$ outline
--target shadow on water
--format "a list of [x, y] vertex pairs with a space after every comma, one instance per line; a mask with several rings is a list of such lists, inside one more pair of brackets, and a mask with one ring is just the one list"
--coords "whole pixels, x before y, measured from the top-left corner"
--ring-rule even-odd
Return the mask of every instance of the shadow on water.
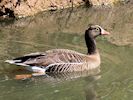
[[[133, 80], [132, 75], [133, 71], [132, 67], [133, 65], [132, 61], [133, 57], [132, 37], [133, 27], [133, 20], [132, 18], [133, 12], [131, 4], [120, 7], [110, 8], [93, 8], [87, 9], [83, 7], [58, 11], [52, 12], [44, 12], [43, 14], [39, 14], [33, 17], [25, 18], [17, 20], [12, 21], [9, 23], [3, 21], [0, 25], [0, 88], [1, 92], [0, 96], [0, 100], [20, 100], [24, 99], [41, 100], [55, 100], [55, 98], [58, 100], [132, 100], [133, 86]], [[102, 64], [101, 65], [101, 71], [100, 75], [89, 76], [91, 75], [83, 75], [86, 73], [74, 73], [70, 74], [54, 75], [47, 77], [44, 76], [40, 77], [36, 77], [26, 80], [14, 80], [13, 76], [18, 73], [25, 73], [17, 66], [4, 63], [4, 60], [9, 59], [29, 53], [38, 51], [42, 52], [49, 49], [58, 48], [65, 48], [74, 50], [82, 53], [86, 53], [86, 49], [84, 39], [84, 33], [89, 23], [99, 24], [105, 28], [113, 34], [107, 37], [101, 37], [97, 38], [97, 46], [100, 52]], [[13, 71], [18, 70], [20, 71]]]

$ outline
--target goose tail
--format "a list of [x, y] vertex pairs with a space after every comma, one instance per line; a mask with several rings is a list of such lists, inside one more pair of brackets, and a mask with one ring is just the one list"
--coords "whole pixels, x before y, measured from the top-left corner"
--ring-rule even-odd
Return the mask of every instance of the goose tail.
[[21, 62], [23, 61], [20, 60], [7, 60], [4, 62], [11, 64], [13, 64], [21, 66], [30, 66], [28, 65], [27, 65]]
[[6, 63], [15, 64], [18, 62], [20, 62], [20, 60], [5, 60]]

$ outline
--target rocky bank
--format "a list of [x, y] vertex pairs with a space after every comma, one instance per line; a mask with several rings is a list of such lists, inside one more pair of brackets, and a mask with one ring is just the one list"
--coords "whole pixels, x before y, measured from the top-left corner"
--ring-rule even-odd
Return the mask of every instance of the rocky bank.
[[84, 4], [88, 6], [110, 5], [112, 6], [113, 5], [116, 3], [121, 2], [126, 3], [132, 1], [130, 0], [0, 0], [0, 16], [7, 17], [5, 16], [14, 17], [22, 17], [31, 16], [43, 11], [48, 10], [54, 10], [67, 8], [72, 7], [81, 6], [79, 5], [84, 5]]

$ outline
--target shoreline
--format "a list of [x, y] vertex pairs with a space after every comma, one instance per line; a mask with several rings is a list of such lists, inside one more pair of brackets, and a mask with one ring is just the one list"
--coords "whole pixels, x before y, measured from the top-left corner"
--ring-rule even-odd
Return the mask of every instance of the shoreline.
[[16, 18], [20, 18], [29, 16], [33, 16], [44, 11], [55, 11], [57, 10], [69, 8], [78, 7], [82, 5], [86, 5], [88, 7], [95, 6], [99, 7], [102, 6], [106, 6], [104, 7], [108, 6], [113, 7], [115, 5], [120, 4], [124, 4], [132, 2], [129, 0], [38, 0], [40, 1], [36, 0], [21, 0], [23, 1], [17, 0], [11, 0], [13, 1], [7, 0], [2, 0], [0, 3], [0, 16], [2, 16], [4, 18], [9, 17]]

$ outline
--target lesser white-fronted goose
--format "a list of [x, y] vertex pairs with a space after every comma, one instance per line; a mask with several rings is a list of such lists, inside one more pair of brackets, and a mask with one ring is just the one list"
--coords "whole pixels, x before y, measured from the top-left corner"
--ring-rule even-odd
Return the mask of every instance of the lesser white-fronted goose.
[[87, 54], [78, 53], [78, 52], [72, 50], [64, 49], [55, 49], [49, 50], [45, 52], [41, 52], [33, 53], [16, 58], [12, 60], [6, 60], [7, 63], [13, 64], [25, 66], [25, 68], [31, 71], [35, 72], [39, 72], [43, 73], [48, 72], [57, 72], [55, 73], [66, 72], [81, 71], [90, 70], [96, 68], [100, 65], [100, 56], [98, 50], [96, 49], [96, 45], [95, 38], [100, 35], [105, 35], [110, 33], [106, 31], [100, 26], [98, 25], [91, 25], [85, 32], [85, 37], [86, 45], [88, 49], [88, 50]]

